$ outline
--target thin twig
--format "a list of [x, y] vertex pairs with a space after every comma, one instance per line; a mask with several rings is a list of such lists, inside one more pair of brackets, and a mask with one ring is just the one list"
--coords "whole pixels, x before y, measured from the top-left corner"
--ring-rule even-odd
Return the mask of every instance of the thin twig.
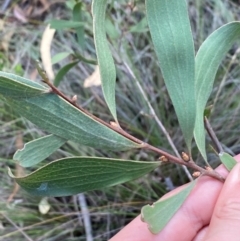
[[25, 237], [28, 241], [33, 241], [23, 230], [19, 227], [6, 215], [2, 212], [1, 211], [1, 215], [10, 223]]
[[78, 198], [79, 204], [81, 208], [81, 212], [83, 217], [84, 226], [85, 228], [86, 237], [86, 241], [93, 241], [92, 230], [91, 222], [88, 208], [85, 197], [85, 195], [81, 193], [82, 194], [78, 194]]
[[[178, 158], [182, 158], [181, 157], [177, 149], [165, 127], [160, 120], [156, 114], [156, 113], [143, 89], [136, 77], [129, 66], [126, 62], [123, 62], [124, 65], [127, 69], [129, 73], [134, 80], [141, 93], [149, 108], [151, 114], [155, 120], [157, 124], [167, 139], [169, 144], [173, 150], [175, 154]], [[186, 167], [187, 166], [182, 166], [184, 170], [190, 181], [194, 180], [193, 179], [190, 173]]]
[[187, 162], [180, 158], [173, 156], [168, 153], [161, 150], [155, 147], [148, 144], [145, 144], [147, 145], [143, 148], [150, 150], [154, 151], [154, 152], [159, 154], [165, 156], [170, 162], [175, 163], [191, 168], [196, 171], [199, 171], [201, 174], [202, 175], [210, 176], [215, 178], [222, 182], [226, 181], [225, 180], [221, 175], [214, 170], [208, 170], [203, 168], [199, 166], [193, 161], [191, 160]]
[[207, 118], [208, 117], [204, 117], [204, 121], [205, 127], [214, 145], [217, 150], [218, 153], [222, 153], [223, 151], [223, 149], [217, 137], [210, 124]]
[[11, 2], [11, 0], [5, 0], [1, 7], [1, 12], [5, 12], [8, 6]]

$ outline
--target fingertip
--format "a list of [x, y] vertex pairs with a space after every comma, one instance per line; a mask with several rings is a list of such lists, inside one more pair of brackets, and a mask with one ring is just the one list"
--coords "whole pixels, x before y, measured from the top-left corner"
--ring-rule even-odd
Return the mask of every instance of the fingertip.
[[236, 237], [240, 237], [240, 228], [239, 230], [240, 222], [240, 163], [237, 163], [232, 170], [228, 176], [225, 182], [221, 191], [214, 210], [207, 234], [206, 240], [216, 240], [220, 241], [225, 239], [229, 234], [229, 240], [236, 240]]

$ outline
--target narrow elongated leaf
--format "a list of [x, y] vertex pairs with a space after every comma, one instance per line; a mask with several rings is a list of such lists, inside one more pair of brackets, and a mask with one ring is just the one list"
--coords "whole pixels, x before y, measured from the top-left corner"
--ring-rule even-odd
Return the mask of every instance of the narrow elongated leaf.
[[[29, 98], [12, 98], [11, 88], [5, 93], [1, 93], [7, 103], [17, 111], [21, 115], [25, 117], [41, 128], [64, 139], [75, 141], [81, 144], [101, 149], [101, 148], [115, 150], [124, 150], [141, 147], [140, 145], [131, 141], [100, 123], [96, 121], [75, 107], [65, 100], [54, 93], [42, 93], [41, 89], [45, 90], [45, 88], [39, 88], [40, 93], [36, 96], [32, 96]], [[32, 84], [34, 87], [35, 83], [27, 85], [25, 78], [22, 83], [25, 87], [25, 93], [28, 97], [28, 91], [32, 92]], [[12, 86], [11, 81], [15, 81], [9, 78], [9, 85]], [[17, 82], [18, 85], [21, 89], [21, 82]]]
[[82, 144], [96, 148], [100, 148], [116, 150], [124, 150], [138, 147], [139, 145], [136, 144], [117, 133], [86, 115], [60, 97], [52, 93], [34, 97], [21, 101], [13, 99], [8, 101], [11, 106], [23, 116], [25, 117], [35, 124], [49, 132], [56, 135], [69, 140], [75, 141]]
[[[92, 190], [108, 187], [129, 181], [141, 177], [154, 169], [160, 165], [160, 162], [147, 162], [112, 159], [102, 158], [80, 157], [73, 157], [71, 158], [66, 158], [55, 161], [48, 164], [25, 177], [15, 178], [16, 182], [24, 189], [31, 194], [43, 196], [62, 196], [71, 195]], [[10, 171], [9, 174], [13, 176]]]
[[52, 20], [48, 23], [50, 23], [50, 28], [56, 29], [57, 30], [61, 30], [73, 28], [78, 28], [83, 26], [85, 24], [82, 22], [77, 21], [61, 20]]
[[67, 140], [62, 138], [55, 135], [49, 135], [44, 137], [43, 137], [29, 142], [24, 145], [23, 149], [20, 149], [14, 154], [13, 159], [19, 162], [20, 165], [24, 167], [29, 167], [37, 164], [42, 161], [48, 157], [63, 145]]
[[53, 56], [51, 62], [52, 62], [52, 66], [53, 65], [59, 62], [67, 57], [72, 53], [68, 52], [62, 52], [60, 53], [59, 53]]
[[75, 60], [75, 61], [68, 64], [61, 68], [58, 73], [57, 73], [55, 78], [54, 81], [54, 85], [57, 86], [59, 85], [63, 78], [67, 73], [68, 72], [76, 65], [78, 64], [79, 60]]
[[116, 29], [116, 27], [109, 18], [106, 18], [105, 21], [105, 28], [107, 36], [112, 40], [115, 40], [120, 38], [121, 37], [121, 33], [117, 27]]
[[114, 63], [106, 37], [105, 24], [105, 13], [107, 4], [107, 0], [93, 0], [92, 3], [93, 25], [93, 29], [95, 45], [98, 63], [100, 69], [100, 73], [103, 93], [106, 102], [115, 120], [117, 120], [116, 112], [115, 93], [116, 71]]
[[160, 66], [165, 82], [167, 88], [175, 109], [178, 119], [181, 128], [188, 148], [190, 152], [196, 113], [195, 101], [194, 70], [194, 47], [188, 15], [186, 0], [146, 0], [147, 16], [150, 31], [156, 53], [160, 63]]
[[198, 147], [201, 153], [205, 160], [207, 159], [206, 155], [205, 144], [205, 136], [203, 114], [209, 97], [211, 93], [213, 87], [213, 83], [216, 75], [217, 70], [223, 58], [227, 53], [235, 41], [240, 38], [240, 22], [233, 22], [223, 26], [217, 30], [212, 33], [203, 43], [197, 53], [195, 66], [196, 70], [196, 93], [197, 113], [195, 126], [194, 133], [195, 140]]
[[224, 166], [226, 167], [228, 171], [231, 171], [233, 167], [237, 164], [237, 162], [232, 156], [227, 153], [223, 152], [224, 153], [219, 153], [219, 157]]
[[190, 193], [191, 191], [194, 187], [196, 182], [194, 181], [193, 181], [185, 188], [176, 194], [166, 199], [155, 202], [153, 205], [147, 205], [143, 207], [141, 212], [142, 220], [148, 224], [148, 227], [151, 232], [155, 234], [159, 233], [167, 224], [174, 215], [179, 209]]
[[82, 61], [89, 64], [93, 65], [97, 65], [98, 64], [97, 60], [92, 59], [88, 59], [84, 57], [84, 56], [79, 53], [75, 53], [75, 57], [81, 61]]
[[[82, 22], [82, 4], [83, 3], [80, 2], [76, 3], [73, 9], [73, 21], [80, 22]], [[81, 26], [75, 29], [76, 30], [78, 42], [82, 49], [83, 49], [85, 44], [84, 41], [84, 26]]]
[[0, 71], [0, 94], [6, 95], [12, 98], [19, 98], [17, 99], [25, 98], [42, 94], [48, 91], [48, 89], [41, 85], [37, 83], [24, 78], [16, 75], [3, 72]]

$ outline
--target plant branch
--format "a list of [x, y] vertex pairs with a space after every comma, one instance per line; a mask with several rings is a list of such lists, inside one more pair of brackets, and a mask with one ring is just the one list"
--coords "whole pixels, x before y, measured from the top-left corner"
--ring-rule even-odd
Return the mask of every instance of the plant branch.
[[117, 125], [112, 125], [93, 115], [81, 107], [77, 105], [75, 100], [71, 100], [55, 87], [52, 83], [44, 81], [52, 90], [53, 92], [63, 98], [71, 104], [73, 105], [81, 111], [95, 120], [106, 126], [116, 132], [133, 141], [141, 145], [141, 148], [147, 149], [164, 156], [169, 159], [172, 163], [179, 164], [186, 168], [187, 167], [191, 168], [196, 171], [198, 171], [203, 175], [205, 175], [213, 177], [223, 182], [225, 179], [219, 174], [216, 171], [212, 170], [207, 170], [201, 167], [196, 164], [191, 160], [188, 162], [184, 161], [181, 157], [177, 157], [170, 154], [162, 150], [148, 144], [136, 138], [128, 133], [122, 129]]
[[219, 180], [219, 181], [224, 182], [225, 180], [221, 175], [212, 169], [205, 169], [197, 165], [194, 161], [190, 159], [191, 160], [187, 162], [180, 158], [173, 156], [172, 155], [157, 148], [148, 144], [146, 144], [145, 149], [148, 149], [152, 151], [161, 155], [165, 156], [170, 162], [186, 166], [187, 167], [191, 168], [196, 171], [200, 172], [201, 175], [204, 175], [212, 177]]
[[[147, 149], [165, 157], [171, 162], [177, 164], [179, 164], [186, 168], [187, 167], [191, 168], [196, 171], [200, 172], [201, 175], [206, 175], [217, 179], [223, 182], [225, 180], [220, 174], [215, 171], [211, 169], [205, 169], [199, 166], [191, 159], [189, 160], [191, 161], [184, 161], [176, 150], [177, 156], [174, 156], [162, 150], [148, 144], [131, 135], [118, 126], [119, 125], [110, 124], [95, 116], [86, 110], [81, 107], [77, 105], [75, 96], [72, 100], [69, 98], [54, 86], [49, 80], [44, 70], [37, 66], [39, 73], [43, 79], [43, 82], [47, 84], [51, 89], [53, 93], [58, 95], [64, 99], [72, 105], [77, 108], [82, 112], [98, 122], [106, 126], [116, 132], [122, 135], [128, 139], [139, 144], [140, 144], [140, 148], [142, 148]], [[149, 99], [146, 99], [152, 113], [155, 117], [157, 121], [163, 128], [166, 131], [166, 130], [159, 119], [157, 117], [154, 110], [148, 100]], [[169, 139], [172, 143], [171, 138], [170, 137], [167, 132], [166, 132]], [[176, 148], [172, 142], [173, 146], [175, 150]], [[144, 95], [145, 97], [145, 93], [143, 91]]]

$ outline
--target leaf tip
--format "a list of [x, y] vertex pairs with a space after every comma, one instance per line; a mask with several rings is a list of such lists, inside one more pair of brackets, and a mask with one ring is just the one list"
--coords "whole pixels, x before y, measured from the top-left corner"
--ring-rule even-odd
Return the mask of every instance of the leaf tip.
[[21, 152], [25, 149], [25, 145], [27, 144], [24, 144], [23, 148], [18, 149], [13, 156], [13, 160], [18, 161], [19, 161], [18, 158], [19, 160], [19, 156]]
[[11, 167], [7, 167], [8, 174], [10, 177], [15, 179], [15, 177], [12, 172], [10, 168]]

